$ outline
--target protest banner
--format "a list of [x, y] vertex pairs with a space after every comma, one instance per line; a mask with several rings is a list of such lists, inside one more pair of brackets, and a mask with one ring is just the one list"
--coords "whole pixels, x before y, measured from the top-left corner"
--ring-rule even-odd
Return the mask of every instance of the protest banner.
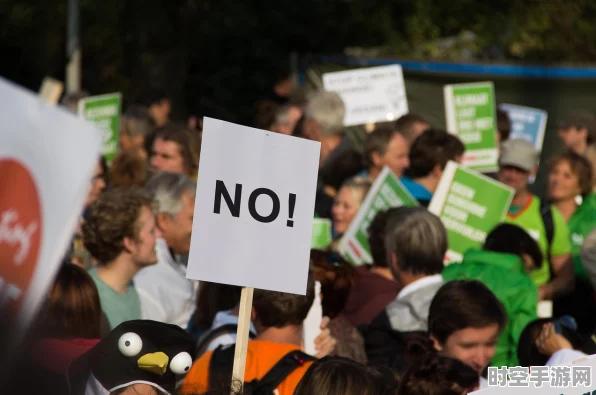
[[59, 81], [49, 77], [45, 77], [40, 88], [39, 96], [42, 100], [51, 105], [57, 104], [63, 92], [63, 83]]
[[499, 108], [508, 113], [511, 123], [511, 130], [509, 139], [521, 138], [532, 142], [537, 150], [541, 153], [543, 144], [547, 120], [547, 112], [543, 110], [539, 109], [504, 103], [499, 106]]
[[464, 253], [471, 248], [479, 248], [485, 240], [487, 233], [503, 220], [509, 208], [514, 193], [512, 189], [490, 178], [461, 166], [451, 160], [446, 167], [428, 208], [430, 212], [440, 217], [447, 231], [449, 244], [445, 263], [460, 262]]
[[498, 169], [498, 147], [496, 133], [496, 114], [494, 94], [494, 87], [491, 81], [478, 83], [446, 85], [444, 89], [444, 99], [447, 124], [447, 130], [458, 136], [465, 146], [465, 151], [462, 163], [468, 168], [482, 172], [490, 172]]
[[313, 218], [313, 226], [311, 246], [312, 249], [317, 249], [324, 250], [331, 244], [332, 240], [332, 224], [331, 220], [322, 218]]
[[238, 125], [205, 117], [203, 132], [194, 216], [202, 220], [193, 222], [193, 228], [187, 277], [191, 279], [242, 286], [239, 322], [233, 372], [234, 379], [243, 381], [253, 293], [254, 288], [305, 295], [308, 276], [313, 226], [313, 219], [320, 151], [320, 143]]
[[392, 121], [409, 112], [402, 69], [400, 65], [383, 66], [327, 73], [323, 75], [324, 90], [337, 93], [343, 99], [346, 109], [344, 124], [346, 126], [365, 125], [370, 123]]
[[367, 194], [356, 216], [351, 223], [348, 229], [341, 239], [339, 246], [339, 250], [343, 257], [354, 265], [373, 264], [370, 247], [368, 240], [368, 229], [371, 223], [378, 212], [394, 207], [405, 206], [418, 206], [418, 202], [409, 193], [388, 167], [386, 166], [375, 180], [371, 188]]
[[21, 339], [45, 298], [71, 238], [88, 192], [91, 179], [99, 156], [101, 136], [96, 128], [74, 116], [39, 101], [38, 96], [0, 78], [0, 114], [4, 123], [0, 138], [0, 239], [0, 330], [0, 365], [10, 354], [6, 349], [15, 347]]
[[118, 151], [119, 141], [121, 102], [121, 93], [114, 93], [112, 94], [94, 96], [81, 99], [78, 104], [78, 110], [79, 116], [92, 123], [102, 130], [103, 134], [103, 150], [102, 152], [109, 164]]

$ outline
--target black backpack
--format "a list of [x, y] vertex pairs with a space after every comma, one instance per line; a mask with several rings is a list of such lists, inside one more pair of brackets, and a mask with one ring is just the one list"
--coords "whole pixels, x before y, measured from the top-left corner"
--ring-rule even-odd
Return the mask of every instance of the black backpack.
[[[258, 395], [271, 395], [276, 388], [296, 369], [309, 361], [313, 361], [317, 358], [315, 358], [298, 350], [290, 352], [282, 357], [261, 379], [256, 379], [249, 382], [245, 382], [243, 389], [245, 394]], [[226, 346], [219, 346], [213, 353], [210, 361], [209, 370], [209, 385], [212, 386], [230, 382], [232, 375], [235, 347], [235, 344]]]

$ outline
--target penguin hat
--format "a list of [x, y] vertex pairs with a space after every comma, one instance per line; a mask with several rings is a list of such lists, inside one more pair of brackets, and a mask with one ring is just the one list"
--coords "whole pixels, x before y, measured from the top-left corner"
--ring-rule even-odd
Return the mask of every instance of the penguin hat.
[[71, 395], [98, 394], [107, 394], [132, 385], [141, 383], [149, 385], [166, 394], [173, 394], [175, 390], [177, 375], [185, 375], [190, 369], [193, 361], [191, 356], [194, 350], [194, 341], [184, 330], [177, 326], [149, 320], [134, 320], [122, 323], [115, 328], [93, 348], [73, 362], [69, 368], [68, 377]]

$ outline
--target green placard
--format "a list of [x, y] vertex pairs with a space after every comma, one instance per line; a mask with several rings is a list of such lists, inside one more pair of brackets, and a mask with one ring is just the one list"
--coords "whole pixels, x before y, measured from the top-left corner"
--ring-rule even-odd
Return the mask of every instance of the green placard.
[[449, 162], [429, 206], [429, 211], [440, 217], [447, 231], [449, 243], [446, 262], [460, 262], [463, 255], [469, 248], [479, 248], [484, 242], [487, 234], [497, 225], [502, 222], [509, 208], [514, 193], [512, 189], [483, 175], [462, 167], [453, 162]]
[[457, 135], [464, 144], [467, 149], [461, 162], [467, 167], [482, 172], [490, 172], [498, 169], [498, 154], [496, 114], [493, 82], [483, 82], [481, 83], [448, 85], [444, 87], [444, 95], [447, 124], [448, 131]]
[[324, 250], [331, 244], [332, 240], [332, 224], [329, 219], [315, 218], [313, 220], [313, 227], [311, 243], [311, 249], [315, 249]]
[[368, 263], [373, 263], [368, 240], [368, 229], [372, 221], [378, 212], [386, 210], [393, 207], [406, 206], [417, 206], [418, 202], [409, 194], [405, 188], [393, 173], [386, 166], [376, 179], [363, 202], [356, 216], [343, 236], [339, 246], [340, 253], [350, 262], [358, 265]]
[[103, 148], [102, 152], [108, 162], [110, 162], [116, 154], [119, 146], [118, 142], [120, 126], [121, 98], [121, 93], [110, 94], [90, 97], [79, 100], [78, 109], [79, 116], [96, 125], [103, 132]]

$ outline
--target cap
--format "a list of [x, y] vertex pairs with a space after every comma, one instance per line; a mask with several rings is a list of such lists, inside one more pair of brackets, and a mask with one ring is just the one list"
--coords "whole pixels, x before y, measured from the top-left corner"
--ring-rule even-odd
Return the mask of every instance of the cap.
[[583, 110], [575, 110], [568, 113], [559, 123], [559, 129], [567, 129], [571, 127], [582, 128], [586, 128], [590, 134], [596, 133], [596, 118], [593, 113]]
[[529, 140], [519, 139], [506, 140], [501, 144], [501, 155], [499, 163], [502, 166], [511, 166], [519, 168], [526, 171], [531, 171], [538, 162], [540, 154]]

